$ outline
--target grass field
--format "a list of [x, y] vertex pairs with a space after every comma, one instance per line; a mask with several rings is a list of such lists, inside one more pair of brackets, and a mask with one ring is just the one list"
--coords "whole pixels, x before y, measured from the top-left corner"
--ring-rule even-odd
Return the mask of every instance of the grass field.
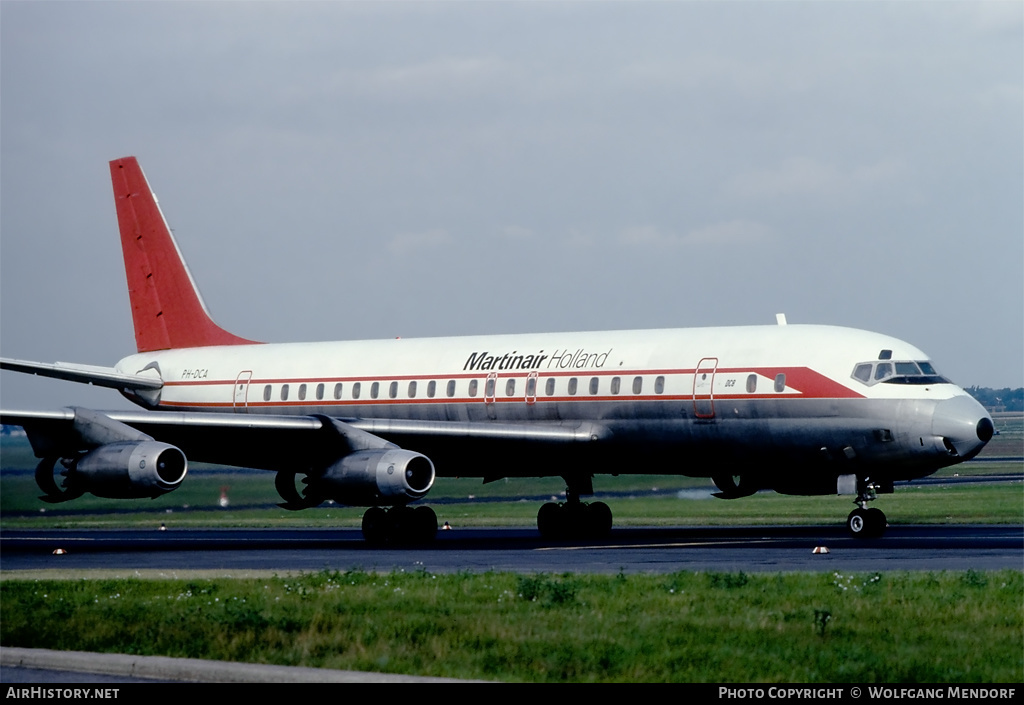
[[1024, 678], [1024, 574], [1020, 571], [941, 573], [804, 574], [682, 573], [667, 575], [516, 575], [505, 573], [436, 575], [423, 571], [383, 574], [354, 571], [252, 579], [3, 581], [0, 585], [4, 616], [0, 637], [5, 646], [145, 654], [505, 681], [560, 682], [1020, 683]]

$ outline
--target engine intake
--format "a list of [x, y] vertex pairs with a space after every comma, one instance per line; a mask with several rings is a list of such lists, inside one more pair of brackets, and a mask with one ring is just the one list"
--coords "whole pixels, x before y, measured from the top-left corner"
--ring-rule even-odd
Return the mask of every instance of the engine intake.
[[403, 449], [363, 450], [348, 454], [330, 466], [318, 477], [308, 479], [309, 491], [349, 506], [402, 505], [424, 497], [432, 486], [435, 478], [434, 466], [427, 456]]
[[116, 499], [139, 498], [154, 498], [176, 489], [187, 475], [187, 461], [182, 451], [171, 445], [155, 441], [139, 442], [118, 442], [103, 445], [85, 454], [69, 465], [64, 483], [67, 493], [76, 495], [87, 492], [100, 497]]

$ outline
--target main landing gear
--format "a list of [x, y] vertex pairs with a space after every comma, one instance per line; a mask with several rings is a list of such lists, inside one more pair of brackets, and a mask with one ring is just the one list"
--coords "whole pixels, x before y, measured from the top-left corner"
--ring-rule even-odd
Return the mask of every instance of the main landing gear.
[[437, 517], [433, 509], [427, 506], [395, 506], [388, 509], [377, 507], [370, 507], [364, 514], [362, 520], [362, 530], [364, 538], [369, 543], [380, 544], [389, 542], [398, 543], [429, 543], [435, 539], [438, 531]]
[[538, 512], [537, 521], [538, 528], [543, 538], [548, 539], [585, 538], [600, 538], [608, 535], [612, 527], [613, 519], [611, 509], [603, 502], [584, 503], [580, 499], [580, 495], [593, 495], [591, 479], [588, 477], [582, 480], [567, 481], [566, 499], [564, 503], [549, 502], [543, 505]]
[[851, 535], [857, 538], [877, 538], [883, 535], [887, 526], [887, 520], [885, 514], [879, 509], [866, 507], [867, 502], [874, 500], [876, 496], [876, 486], [867, 478], [858, 478], [858, 496], [854, 503], [859, 507], [850, 513], [847, 519], [847, 528]]

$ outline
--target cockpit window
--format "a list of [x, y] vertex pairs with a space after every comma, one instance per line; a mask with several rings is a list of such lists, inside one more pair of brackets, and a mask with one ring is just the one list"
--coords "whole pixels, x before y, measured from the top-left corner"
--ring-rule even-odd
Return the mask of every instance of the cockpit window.
[[920, 369], [914, 362], [897, 362], [895, 365], [897, 375], [921, 375]]
[[948, 383], [949, 380], [937, 374], [933, 366], [928, 361], [900, 361], [886, 362], [865, 362], [856, 364], [851, 377], [869, 386], [877, 383], [921, 385]]

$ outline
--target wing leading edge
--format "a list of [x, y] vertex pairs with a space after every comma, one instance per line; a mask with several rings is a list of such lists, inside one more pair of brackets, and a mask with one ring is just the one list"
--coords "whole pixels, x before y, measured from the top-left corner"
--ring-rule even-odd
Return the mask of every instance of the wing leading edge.
[[[99, 412], [80, 408], [70, 408], [58, 411], [0, 411], [0, 423], [25, 427], [37, 456], [66, 455], [87, 451], [113, 439], [81, 432], [83, 424], [98, 417], [151, 438], [177, 446], [193, 461], [278, 471], [304, 471], [354, 451], [415, 445], [417, 439], [500, 442], [544, 446], [589, 443], [606, 439], [612, 434], [605, 426], [593, 423], [475, 424], [459, 422], [371, 419], [340, 419], [324, 416], [245, 416], [215, 413], [124, 411]], [[471, 476], [488, 476], [483, 471]]]

